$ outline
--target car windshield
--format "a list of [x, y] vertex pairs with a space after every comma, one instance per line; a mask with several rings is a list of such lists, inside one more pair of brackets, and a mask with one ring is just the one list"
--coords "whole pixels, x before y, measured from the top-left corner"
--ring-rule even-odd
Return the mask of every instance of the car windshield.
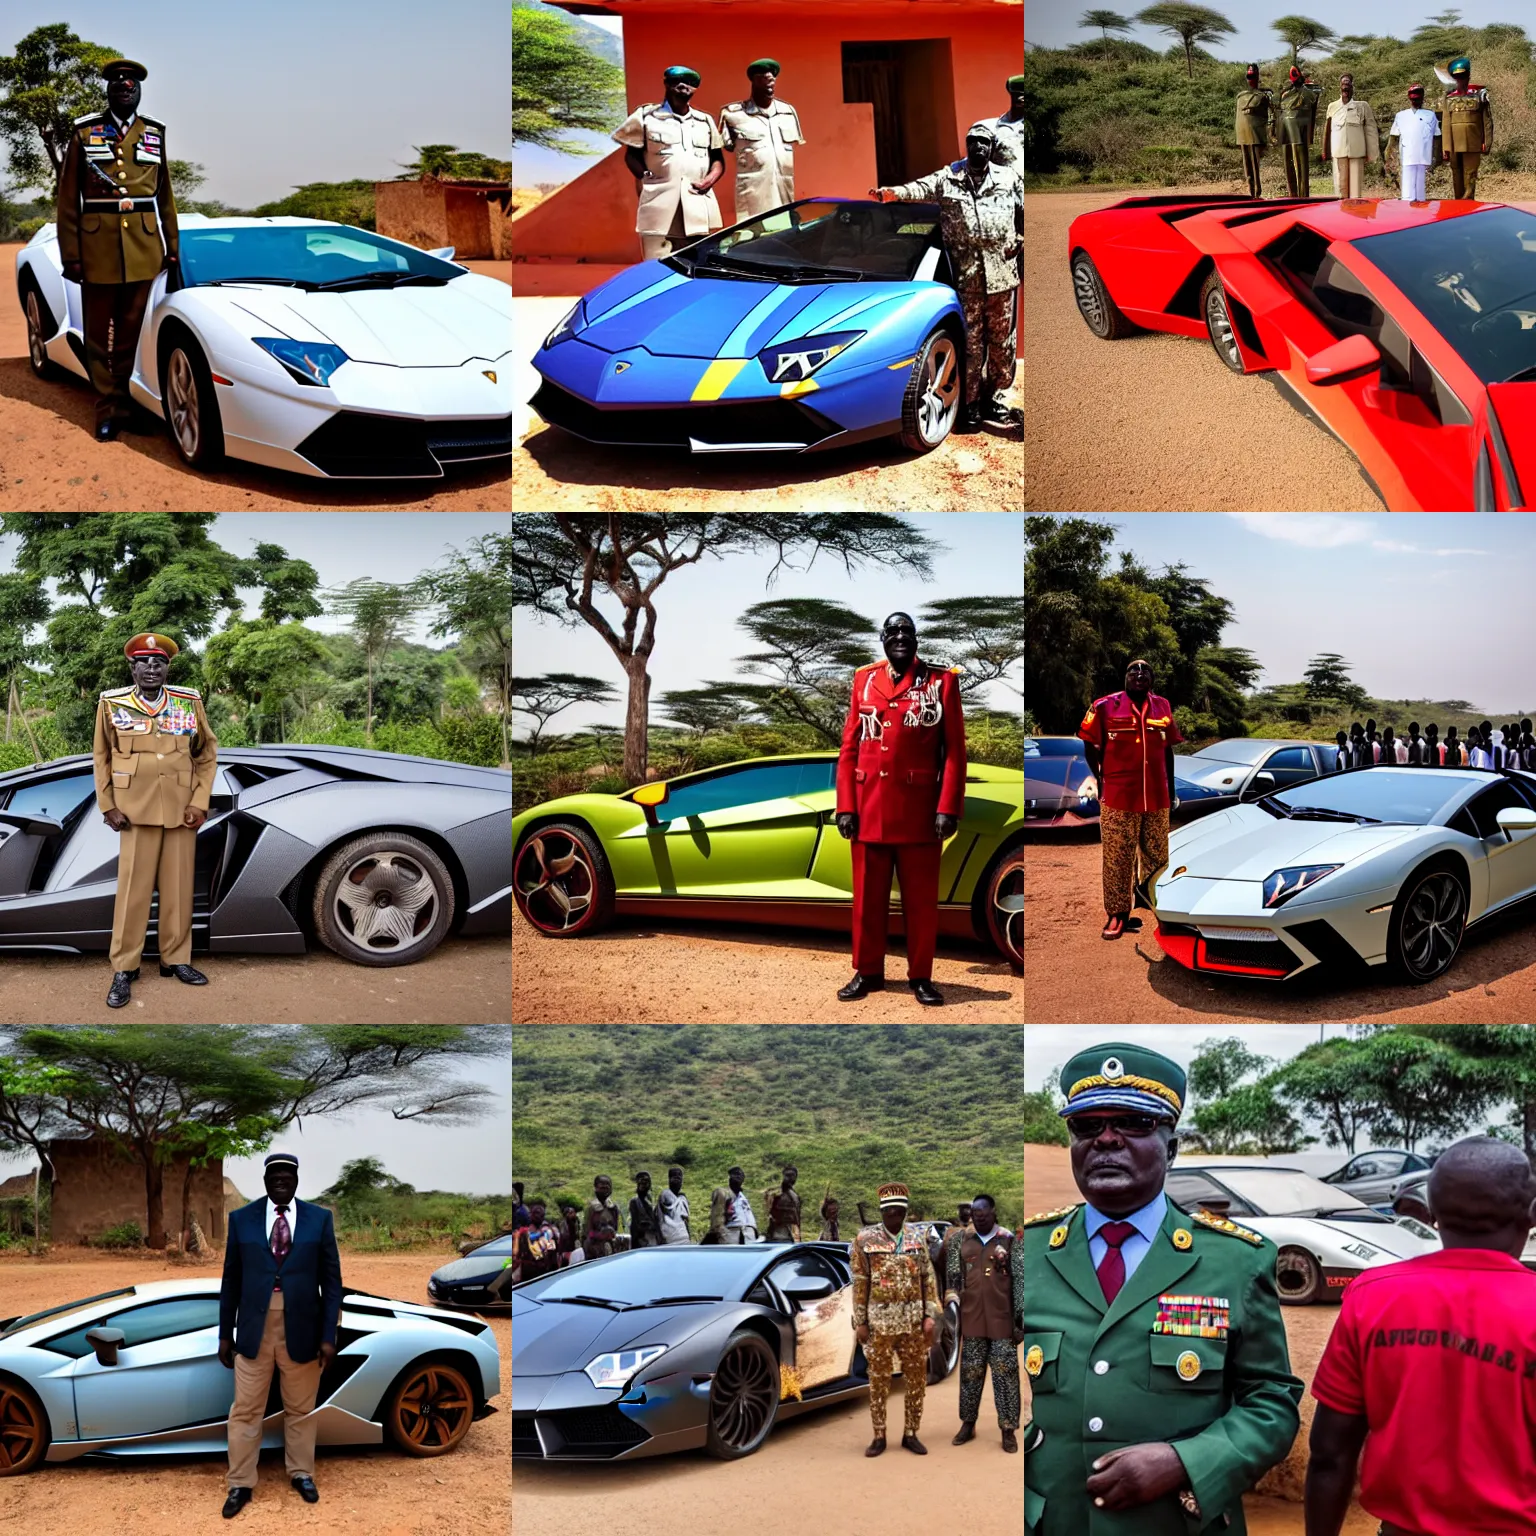
[[618, 1305], [642, 1305], [656, 1298], [686, 1295], [719, 1298], [756, 1275], [772, 1257], [783, 1254], [783, 1247], [680, 1245], [676, 1248], [639, 1249], [582, 1264], [516, 1287], [517, 1294], [541, 1303], [567, 1301], [608, 1302]]
[[245, 280], [258, 280], [310, 289], [346, 287], [393, 287], [405, 282], [437, 285], [464, 275], [464, 268], [367, 231], [343, 225], [265, 225], [222, 228], [217, 225], [182, 228], [180, 239], [181, 272], [187, 286]]
[[1304, 1173], [1288, 1169], [1236, 1168], [1225, 1167], [1210, 1172], [1251, 1206], [1257, 1214], [1270, 1216], [1328, 1211], [1350, 1211], [1369, 1212], [1371, 1208], [1353, 1195]]
[[487, 1256], [508, 1255], [512, 1254], [512, 1234], [508, 1233], [495, 1238], [473, 1250], [471, 1256]]
[[1536, 379], [1536, 214], [1511, 207], [1502, 207], [1356, 240], [1356, 247], [1412, 301], [1484, 383]]
[[1278, 791], [1258, 803], [1267, 807], [1273, 801], [1281, 808], [1275, 814], [1328, 811], [1383, 822], [1426, 825], [1466, 794], [1470, 781], [1458, 775], [1430, 773], [1421, 769], [1376, 767], [1349, 773], [1331, 775]]
[[732, 227], [697, 242], [669, 258], [670, 263], [688, 275], [731, 274], [779, 282], [873, 279], [895, 281], [911, 280], [925, 254], [937, 241], [939, 210], [935, 203], [875, 203], [814, 199], [792, 204]]
[[1081, 741], [1073, 739], [1043, 739], [1026, 737], [1024, 752], [1025, 758], [1085, 758], [1084, 746]]

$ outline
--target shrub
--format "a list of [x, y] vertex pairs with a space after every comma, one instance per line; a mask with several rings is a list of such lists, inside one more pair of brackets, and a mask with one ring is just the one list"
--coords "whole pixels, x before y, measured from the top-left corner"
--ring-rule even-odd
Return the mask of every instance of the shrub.
[[108, 1228], [90, 1240], [91, 1246], [109, 1249], [123, 1249], [138, 1248], [144, 1246], [144, 1235], [138, 1223], [134, 1221], [127, 1221]]

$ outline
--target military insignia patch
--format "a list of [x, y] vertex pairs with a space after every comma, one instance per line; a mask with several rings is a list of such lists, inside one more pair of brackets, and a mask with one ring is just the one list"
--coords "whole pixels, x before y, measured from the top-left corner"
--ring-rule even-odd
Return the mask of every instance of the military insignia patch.
[[1192, 1235], [1187, 1229], [1179, 1228], [1172, 1233], [1172, 1242], [1176, 1249], [1187, 1252], [1192, 1246], [1193, 1240]]
[[1027, 1352], [1025, 1358], [1025, 1371], [1031, 1378], [1038, 1377], [1043, 1369], [1044, 1357], [1042, 1348], [1038, 1345], [1033, 1345]]
[[1190, 1337], [1226, 1338], [1230, 1329], [1230, 1304], [1227, 1298], [1212, 1296], [1164, 1294], [1157, 1298], [1157, 1314], [1151, 1331], [1155, 1334]]
[[1059, 1226], [1051, 1233], [1048, 1246], [1052, 1249], [1058, 1249], [1065, 1245], [1069, 1235], [1067, 1226]]
[[1192, 1351], [1186, 1351], [1178, 1356], [1175, 1369], [1180, 1378], [1186, 1381], [1192, 1381], [1198, 1378], [1202, 1372], [1203, 1368], [1199, 1356]]

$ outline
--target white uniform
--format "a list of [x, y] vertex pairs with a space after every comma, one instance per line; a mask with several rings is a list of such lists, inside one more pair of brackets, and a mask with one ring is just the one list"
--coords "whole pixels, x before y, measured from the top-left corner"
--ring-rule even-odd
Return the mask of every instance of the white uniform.
[[998, 135], [992, 158], [995, 163], [1000, 163], [1014, 169], [1022, 180], [1024, 172], [1023, 119], [1010, 120], [1006, 114], [992, 121], [992, 125], [997, 129]]
[[647, 169], [640, 194], [636, 231], [642, 238], [643, 259], [650, 260], [669, 255], [674, 247], [722, 228], [722, 218], [713, 189], [701, 195], [693, 190], [693, 184], [703, 180], [710, 170], [710, 151], [723, 148], [714, 120], [691, 106], [685, 115], [676, 114], [665, 102], [638, 107], [611, 136], [618, 144], [643, 150]]
[[1401, 197], [1408, 201], [1424, 201], [1426, 197], [1426, 177], [1428, 169], [1435, 161], [1434, 147], [1440, 133], [1438, 115], [1432, 110], [1410, 108], [1399, 111], [1394, 119], [1388, 136], [1398, 138], [1401, 169]]
[[794, 200], [794, 145], [805, 142], [795, 107], [775, 97], [766, 108], [759, 108], [750, 96], [744, 100], [730, 103], [722, 109], [718, 130], [725, 149], [736, 153], [736, 221], [748, 220]]

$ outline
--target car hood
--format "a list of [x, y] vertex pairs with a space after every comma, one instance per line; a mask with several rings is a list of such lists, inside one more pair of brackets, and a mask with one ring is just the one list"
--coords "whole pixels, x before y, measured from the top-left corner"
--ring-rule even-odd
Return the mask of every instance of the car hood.
[[431, 1278], [440, 1283], [464, 1283], [480, 1278], [492, 1278], [506, 1266], [506, 1256], [494, 1254], [479, 1256], [471, 1254], [449, 1263], [434, 1271]]
[[1268, 1229], [1273, 1225], [1305, 1222], [1308, 1227], [1320, 1230], [1338, 1241], [1368, 1244], [1391, 1258], [1366, 1261], [1368, 1265], [1410, 1258], [1440, 1249], [1438, 1240], [1427, 1240], [1394, 1221], [1383, 1223], [1290, 1215], [1280, 1215], [1272, 1217], [1242, 1217], [1241, 1222], [1264, 1235], [1273, 1235]]
[[520, 1376], [552, 1375], [584, 1368], [597, 1354], [657, 1342], [674, 1346], [707, 1322], [717, 1302], [634, 1309], [618, 1312], [582, 1304], [538, 1303], [512, 1292], [513, 1373]]
[[[317, 293], [266, 286], [191, 289], [200, 302], [219, 304], [229, 323], [249, 336], [271, 336], [336, 343], [352, 360], [398, 367], [458, 367], [474, 358], [493, 362], [511, 349], [510, 292], [506, 285], [471, 274], [440, 287], [407, 287], [388, 290]], [[498, 304], [497, 288], [508, 296]]]
[[591, 294], [586, 301], [587, 324], [579, 334], [584, 343], [612, 353], [639, 346], [654, 355], [711, 359], [754, 356], [768, 345], [832, 329], [869, 329], [869, 310], [909, 298], [914, 284], [882, 281], [787, 285], [728, 279], [686, 277], [657, 261], [640, 265]]
[[1522, 509], [1536, 509], [1536, 382], [1494, 384], [1489, 386], [1489, 396], [1521, 486]]
[[1204, 818], [1175, 833], [1170, 843], [1169, 864], [1187, 866], [1188, 874], [1199, 878], [1262, 881], [1275, 870], [1305, 864], [1350, 864], [1411, 838], [1419, 829], [1402, 825], [1360, 826], [1341, 823], [1276, 819], [1257, 807], [1239, 806]]
[[1197, 763], [1193, 759], [1182, 762], [1175, 758], [1175, 778], [1177, 783], [1196, 785], [1212, 792], [1235, 794], [1252, 770], [1252, 764], [1238, 764], [1207, 760]]
[[[1030, 794], [1038, 793], [1044, 786], [1066, 787], [1075, 777], [1086, 776], [1087, 766], [1083, 759], [1065, 758], [1027, 759], [1025, 770], [1025, 780]], [[1081, 769], [1081, 775], [1073, 773], [1073, 769]]]

